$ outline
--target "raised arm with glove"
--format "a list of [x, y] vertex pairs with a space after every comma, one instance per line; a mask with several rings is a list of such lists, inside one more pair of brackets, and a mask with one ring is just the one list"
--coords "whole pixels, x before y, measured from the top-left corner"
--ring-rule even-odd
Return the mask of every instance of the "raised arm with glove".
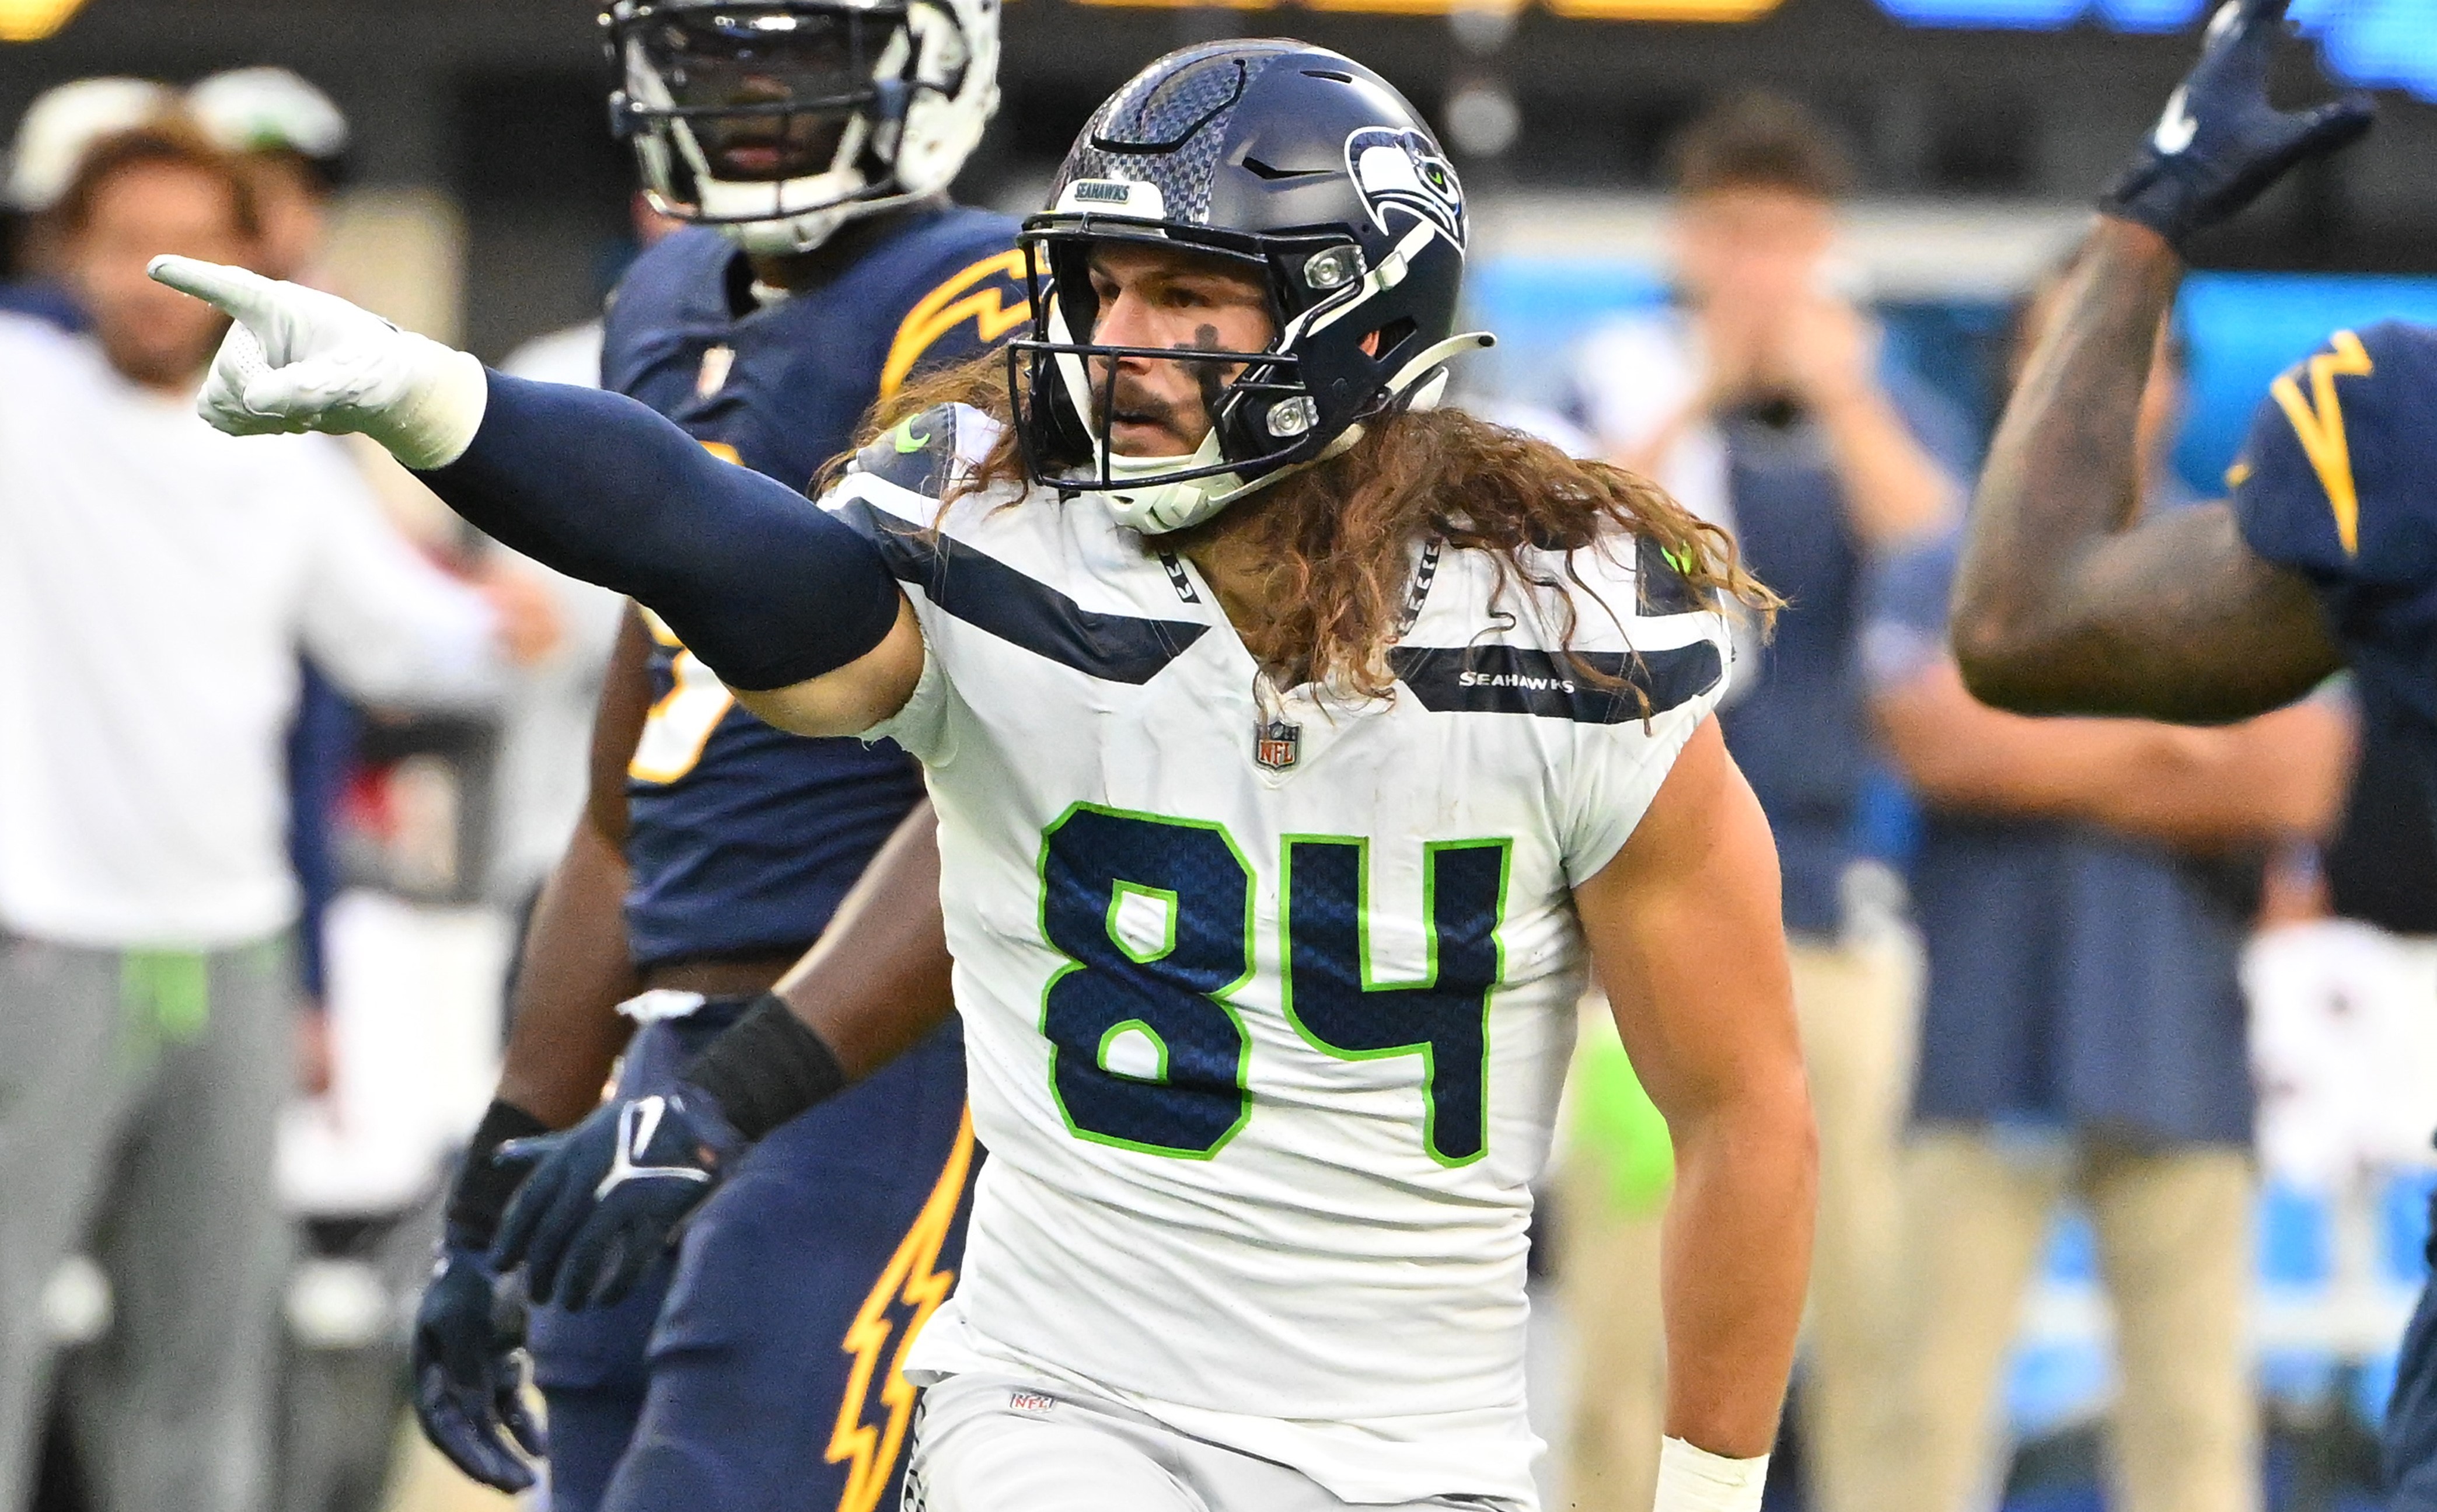
[[2188, 240], [2236, 214], [2296, 164], [2338, 150], [2371, 128], [2371, 102], [2353, 95], [2306, 111], [2279, 111], [2267, 97], [2270, 54], [2284, 34], [2288, 0], [2230, 0], [2210, 22], [2200, 57], [2129, 164], [2098, 200], [2102, 217], [2065, 283], [2056, 312], [2007, 407], [1980, 483], [1955, 598], [1954, 644], [1967, 685], [1983, 702], [2018, 712], [2114, 713], [2205, 721], [2239, 719], [2292, 700], [2342, 664], [2308, 582], [2252, 552], [2228, 507], [2213, 503], [2141, 519], [2136, 418], [2158, 337], [2183, 273]]
[[[462, 516], [502, 543], [566, 573], [629, 594], [657, 612], [693, 653], [739, 694], [788, 688], [845, 667], [879, 646], [898, 622], [902, 598], [876, 548], [792, 488], [714, 458], [681, 429], [636, 401], [606, 392], [520, 380], [486, 370], [471, 356], [406, 331], [335, 296], [226, 266], [164, 256], [151, 265], [154, 279], [216, 305], [237, 321], [215, 361], [198, 406], [205, 421], [227, 433], [359, 432], [378, 440]], [[895, 711], [891, 704], [871, 713], [865, 726]]]

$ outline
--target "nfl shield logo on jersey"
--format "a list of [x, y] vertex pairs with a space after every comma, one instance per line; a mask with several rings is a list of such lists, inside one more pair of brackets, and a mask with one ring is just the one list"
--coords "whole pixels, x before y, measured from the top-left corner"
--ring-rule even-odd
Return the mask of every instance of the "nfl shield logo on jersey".
[[1300, 727], [1279, 718], [1255, 726], [1254, 760], [1259, 766], [1271, 771], [1282, 771], [1291, 768], [1297, 761], [1300, 742]]

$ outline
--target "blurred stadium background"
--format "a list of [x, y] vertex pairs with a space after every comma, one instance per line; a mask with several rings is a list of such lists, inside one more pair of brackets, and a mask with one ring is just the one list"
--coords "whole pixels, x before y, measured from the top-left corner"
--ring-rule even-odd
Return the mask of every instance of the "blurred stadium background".
[[[1985, 429], [1995, 415], [2007, 310], [2086, 224], [2086, 202], [2187, 67], [2204, 0], [1335, 0], [1201, 6], [1153, 0], [1009, 0], [998, 120], [958, 187], [972, 201], [1025, 211], [1094, 104], [1150, 56], [1195, 40], [1283, 31], [1351, 52], [1380, 70], [1433, 115], [1474, 192], [1479, 316], [1505, 341], [1476, 383], [1509, 399], [1552, 403], [1569, 343], [1594, 316], [1662, 298], [1663, 146], [1705, 103], [1755, 85], [1795, 96], [1832, 121], [1860, 165], [1864, 191], [1847, 212], [1849, 271], [1913, 364]], [[134, 75], [183, 83], [226, 67], [275, 62], [325, 88], [353, 127], [331, 264], [349, 291], [401, 322], [497, 360], [532, 339], [588, 318], [631, 253], [632, 161], [605, 129], [605, 76], [591, 8], [563, 0], [0, 0], [0, 124], [51, 85], [91, 75]], [[2437, 1117], [2437, 887], [2396, 882], [2428, 858], [2379, 850], [2364, 864], [2386, 930], [2330, 923], [2255, 954], [2253, 1012], [2306, 1051], [2262, 1077], [2286, 1099], [2266, 1123], [2257, 1338], [2271, 1414], [2270, 1504], [2288, 1509], [2372, 1506], [2373, 1432], [2394, 1342], [2419, 1284], [2428, 1171], [2413, 1151]], [[375, 725], [342, 853], [353, 888], [334, 923], [332, 997], [371, 1065], [422, 1064], [430, 1096], [399, 1114], [400, 1169], [294, 1175], [322, 1215], [321, 1268], [300, 1272], [290, 1322], [325, 1385], [396, 1363], [384, 1353], [426, 1240], [366, 1249], [347, 1224], [427, 1198], [442, 1149], [482, 1107], [508, 921], [481, 897], [482, 739], [429, 720]], [[2331, 77], [2382, 94], [2386, 119], [2364, 148], [2310, 169], [2207, 244], [2184, 304], [2195, 401], [2179, 465], [2195, 489], [2213, 489], [2267, 380], [2339, 325], [2395, 314], [2437, 322], [2437, 8], [2428, 0], [2299, 0], [2294, 11]], [[2060, 1220], [2025, 1321], [2007, 1401], [2018, 1446], [2007, 1506], [2026, 1512], [2098, 1506], [2091, 1426], [2108, 1399], [2108, 1324], [2086, 1220]], [[341, 1475], [297, 1507], [452, 1506], [430, 1463], [416, 1460], [404, 1491]], [[55, 1290], [63, 1338], [108, 1327], [89, 1276]], [[1871, 812], [1873, 848], [1900, 862], [1908, 810], [1892, 787]], [[1541, 1373], [1553, 1383], [1568, 1340], [1552, 1314]], [[2359, 1041], [2333, 1047], [2316, 1029], [2341, 1019]], [[313, 1434], [311, 1400], [290, 1410], [291, 1434]], [[2357, 1073], [2387, 1068], [2367, 1095]]]

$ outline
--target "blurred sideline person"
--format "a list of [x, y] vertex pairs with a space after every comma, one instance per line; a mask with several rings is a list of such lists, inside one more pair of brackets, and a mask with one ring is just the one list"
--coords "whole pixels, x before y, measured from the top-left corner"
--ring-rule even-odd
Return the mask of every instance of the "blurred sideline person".
[[[922, 4], [892, 20], [827, 0], [791, 0], [737, 17], [721, 5], [617, 6], [612, 30], [643, 171], [661, 205], [695, 221], [647, 250], [612, 297], [596, 362], [608, 386], [667, 415], [713, 454], [799, 489], [852, 443], [855, 424], [917, 371], [978, 355], [1027, 314], [1010, 220], [951, 203], [944, 191], [996, 101], [996, 9], [969, 0]], [[509, 1490], [533, 1479], [507, 1441], [540, 1449], [515, 1402], [514, 1338], [494, 1328], [497, 1285], [484, 1255], [515, 1175], [490, 1159], [504, 1138], [569, 1126], [591, 1111], [622, 1044], [622, 1099], [668, 1093], [683, 1063], [731, 1024], [815, 941], [874, 853], [923, 798], [920, 769], [895, 744], [787, 735], [756, 718], [656, 616], [628, 613], [591, 724], [590, 793], [535, 909], [518, 973], [508, 1062], [450, 1203], [447, 1240], [417, 1326], [418, 1406], [429, 1437], [472, 1476]], [[612, 1307], [579, 1292], [533, 1310], [530, 1353], [547, 1405], [552, 1512], [653, 1512], [692, 1503], [742, 1512], [824, 1512], [894, 1505], [913, 1401], [896, 1361], [962, 1262], [961, 1209], [978, 1155], [965, 1121], [962, 1040], [951, 1022], [856, 1093], [773, 1133], [666, 1259]], [[888, 155], [862, 152], [902, 88], [918, 92]]]
[[[2268, 100], [2269, 60], [2282, 32], [2283, 0], [2238, 0], [2213, 24], [2200, 59], [2123, 174], [2101, 196], [2102, 219], [2084, 245], [2054, 325], [2007, 412], [1983, 483], [1958, 589], [1955, 639], [1964, 676], [1985, 700], [2027, 712], [2133, 712], [2186, 720], [2232, 719], [2287, 703], [2346, 666], [2375, 734], [2417, 758], [2408, 779], [2437, 785], [2437, 562], [2427, 552], [2437, 512], [2428, 439], [2437, 403], [2437, 329], [2393, 322], [2340, 333], [2270, 386], [2232, 474], [2229, 505], [2146, 519], [2126, 512], [2141, 350], [2173, 302], [2190, 238], [2236, 214], [2289, 169], [2358, 139], [2374, 119], [2365, 97], [2284, 113]], [[2383, 1466], [2394, 1512], [2437, 1508], [2437, 1285], [2425, 1290], [2402, 1344], [2383, 1436]]]
[[197, 83], [184, 94], [184, 109], [215, 144], [245, 163], [257, 206], [262, 261], [267, 274], [324, 287], [329, 279], [323, 264], [327, 249], [330, 197], [344, 182], [350, 131], [344, 115], [324, 91], [287, 69], [266, 66], [222, 71]]
[[280, 736], [293, 703], [300, 644], [368, 696], [473, 704], [500, 688], [503, 620], [480, 595], [422, 562], [388, 527], [334, 443], [317, 436], [239, 446], [192, 419], [192, 396], [223, 325], [155, 291], [143, 268], [165, 246], [241, 261], [254, 250], [251, 194], [237, 166], [189, 131], [161, 125], [93, 146], [57, 206], [63, 270], [94, 332], [78, 338], [24, 316], [0, 315], [0, 626], [11, 647], [10, 704], [40, 715], [0, 721], [0, 1505], [18, 1505], [28, 1483], [30, 1434], [51, 1374], [37, 1299], [54, 1269], [92, 1238], [114, 1295], [111, 1334], [83, 1358], [68, 1397], [98, 1505], [110, 1512], [251, 1512], [265, 1494], [265, 1441], [289, 1231], [272, 1190], [273, 1119], [292, 1086], [293, 983], [286, 961], [297, 891], [282, 853]]
[[[555, 741], [526, 739], [525, 727], [557, 705], [581, 698], [587, 729], [592, 694], [615, 633], [614, 597], [510, 554], [495, 557], [468, 532], [465, 541], [447, 543], [491, 593], [519, 595], [534, 620], [553, 619], [565, 633], [549, 651], [520, 659], [513, 694], [502, 701], [499, 768], [494, 784], [493, 872], [522, 878], [523, 888], [494, 888], [495, 894], [521, 905], [562, 845], [582, 800], [569, 775], [583, 770], [583, 735]], [[210, 139], [243, 162], [258, 206], [265, 273], [324, 288], [335, 288], [341, 273], [329, 265], [335, 198], [347, 180], [351, 139], [347, 119], [324, 91], [287, 69], [264, 66], [216, 73], [187, 90], [183, 106]], [[352, 753], [352, 712], [308, 663], [307, 694], [290, 757], [299, 786], [296, 834], [300, 870], [319, 860], [328, 870], [328, 811]], [[409, 523], [428, 519], [438, 506], [376, 447], [351, 446], [370, 482]], [[530, 859], [538, 845], [550, 857]]]
[[[1829, 1512], [1875, 1512], [1873, 1479], [1885, 1466], [1872, 1439], [1892, 1312], [1897, 1204], [1895, 1155], [1910, 1047], [1911, 976], [1897, 951], [1848, 937], [1842, 881], [1855, 859], [1861, 788], [1873, 757], [1859, 660], [1863, 583], [1878, 554], [1931, 536], [1951, 522], [1962, 489], [1953, 470], [1967, 450], [1960, 424], [1906, 375], [1882, 361], [1876, 328], [1832, 284], [1836, 206], [1851, 174], [1824, 124], [1795, 103], [1757, 95], [1726, 101], [1691, 126], [1674, 148], [1675, 312], [1622, 320], [1591, 334], [1579, 355], [1576, 374], [1586, 416], [1618, 464], [1658, 481], [1695, 513], [1732, 531], [1744, 562], [1789, 605], [1718, 717], [1727, 743], [1769, 818], [1783, 865], [1783, 908], [1821, 1143], [1820, 1212], [1799, 1401], [1813, 1494]], [[1650, 1468], [1604, 1462], [1602, 1434], [1582, 1439], [1569, 1472], [1574, 1495], [1631, 1506]], [[1582, 1392], [1596, 1402], [1628, 1389], [1605, 1374], [1645, 1367], [1606, 1353], [1585, 1357]], [[1647, 1298], [1617, 1290], [1610, 1306], [1647, 1307]], [[1597, 1268], [1606, 1262], [1580, 1254], [1562, 1263]]]
[[37, 97], [17, 123], [8, 161], [4, 198], [10, 231], [7, 266], [0, 266], [0, 310], [37, 316], [68, 330], [81, 329], [83, 319], [64, 283], [52, 215], [87, 149], [96, 141], [176, 113], [177, 96], [167, 86], [147, 79], [111, 77], [78, 79], [57, 86]]
[[[1766, 824], [1709, 716], [1727, 672], [1721, 593], [1773, 604], [1701, 525], [1639, 479], [1432, 404], [1450, 359], [1486, 339], [1453, 331], [1467, 222], [1460, 184], [1410, 104], [1353, 60], [1287, 40], [1209, 43], [1154, 62], [1095, 114], [1026, 235], [1038, 291], [1032, 337], [900, 397], [814, 510], [795, 491], [704, 456], [692, 437], [630, 403], [507, 378], [313, 291], [170, 257], [156, 275], [244, 314], [204, 405], [216, 425], [368, 427], [478, 523], [639, 592], [747, 703], [806, 732], [885, 732], [921, 758], [938, 817], [942, 899], [984, 1167], [967, 1271], [904, 1361], [923, 1393], [908, 1499], [934, 1512], [1535, 1505], [1522, 1390], [1529, 1186], [1548, 1149], [1554, 1072], [1594, 964], [1680, 1149], [1668, 1279], [1670, 1399], [1658, 1504], [1669, 1512], [1756, 1512], [1795, 1344], [1807, 1257], [1815, 1155]], [[537, 1163], [502, 1220], [496, 1255], [543, 1295], [614, 1295], [770, 1129], [870, 1069], [874, 1046], [764, 997], [659, 1094], [619, 1103], [514, 1153]], [[929, 1022], [930, 1003], [880, 1004], [900, 1028]]]
[[[242, 167], [256, 206], [260, 265], [265, 273], [327, 288], [336, 280], [329, 263], [333, 199], [345, 177], [350, 128], [337, 105], [318, 87], [286, 68], [252, 67], [214, 74], [186, 90], [178, 106], [206, 138]], [[328, 976], [326, 918], [343, 884], [337, 850], [339, 813], [357, 761], [365, 712], [307, 655], [287, 749], [290, 802], [289, 853], [302, 890], [296, 951], [308, 1009], [301, 1043], [307, 1092], [327, 1092], [335, 1077], [325, 1000]], [[615, 629], [605, 614], [581, 620], [582, 595], [556, 591], [541, 569], [483, 554], [472, 533], [460, 529], [437, 536], [417, 526], [433, 519], [451, 524], [428, 494], [377, 448], [350, 436], [345, 450], [394, 522], [502, 604], [515, 600], [516, 665], [499, 701], [503, 750], [536, 692], [570, 666], [578, 678], [594, 678]], [[563, 792], [580, 758], [556, 773]], [[506, 783], [494, 782], [495, 796], [506, 797]]]
[[[327, 286], [324, 259], [329, 228], [328, 201], [337, 185], [348, 135], [344, 116], [321, 90], [283, 68], [258, 67], [217, 73], [185, 91], [179, 106], [210, 141], [243, 167], [256, 207], [258, 264], [266, 274]], [[307, 1009], [300, 1043], [306, 1092], [318, 1096], [329, 1090], [336, 1079], [327, 1005], [327, 915], [342, 888], [336, 832], [346, 784], [354, 774], [364, 714], [308, 657], [300, 659], [301, 680], [286, 752], [289, 789], [289, 854], [301, 888], [296, 954]], [[348, 450], [368, 473], [378, 465], [350, 441]]]
[[[1886, 1512], [1962, 1512], [2001, 1478], [1999, 1385], [2055, 1207], [2071, 1191], [2089, 1204], [2116, 1327], [2119, 1376], [2110, 1435], [2110, 1504], [2126, 1512], [2255, 1512], [2261, 1502], [2257, 1398], [2250, 1361], [2254, 1100], [2237, 958], [2260, 899], [2260, 856], [2324, 835], [2340, 809], [2352, 740], [2342, 700], [2325, 697], [2217, 730], [2117, 720], [2038, 721], [1991, 710], [1971, 698], [1947, 649], [1946, 612], [1959, 543], [1951, 538], [1892, 562], [1881, 581], [1867, 641], [1876, 714], [1891, 753], [1926, 805], [1911, 890], [1928, 968], [1912, 1134], [1905, 1158], [1907, 1316], [1903, 1366], [1890, 1384], [1901, 1407], [1887, 1453], [1906, 1470], [1890, 1489]], [[2150, 511], [2191, 504], [2171, 468], [2183, 396], [2181, 348], [2163, 332], [2139, 413], [2140, 487]], [[2054, 308], [2044, 297], [2026, 309], [2018, 348], [2026, 357]]]

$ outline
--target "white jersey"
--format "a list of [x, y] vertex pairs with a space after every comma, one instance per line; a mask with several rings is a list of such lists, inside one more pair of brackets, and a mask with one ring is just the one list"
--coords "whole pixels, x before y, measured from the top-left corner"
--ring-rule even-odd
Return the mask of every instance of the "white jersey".
[[996, 428], [973, 412], [934, 412], [873, 448], [824, 501], [879, 542], [916, 607], [929, 654], [913, 700], [883, 729], [924, 762], [939, 820], [943, 899], [984, 1166], [959, 1289], [909, 1354], [915, 1380], [975, 1371], [1039, 1377], [1097, 1392], [1188, 1433], [1291, 1466], [1349, 1502], [1473, 1495], [1530, 1503], [1535, 1442], [1524, 1416], [1525, 1261], [1530, 1184], [1543, 1164], [1587, 961], [1569, 891], [1617, 853], [1725, 682], [1725, 627], [1657, 558], [1628, 540], [1534, 565], [1579, 572], [1573, 645], [1594, 665], [1633, 672], [1652, 700], [1582, 677], [1543, 609], [1512, 587], [1497, 606], [1489, 557], [1418, 542], [1410, 625], [1391, 654], [1396, 695], [1361, 706], [1257, 694], [1255, 665], [1193, 566], [1116, 524], [1093, 500], [983, 493], [942, 507], [932, 495], [950, 447], [978, 456]]

